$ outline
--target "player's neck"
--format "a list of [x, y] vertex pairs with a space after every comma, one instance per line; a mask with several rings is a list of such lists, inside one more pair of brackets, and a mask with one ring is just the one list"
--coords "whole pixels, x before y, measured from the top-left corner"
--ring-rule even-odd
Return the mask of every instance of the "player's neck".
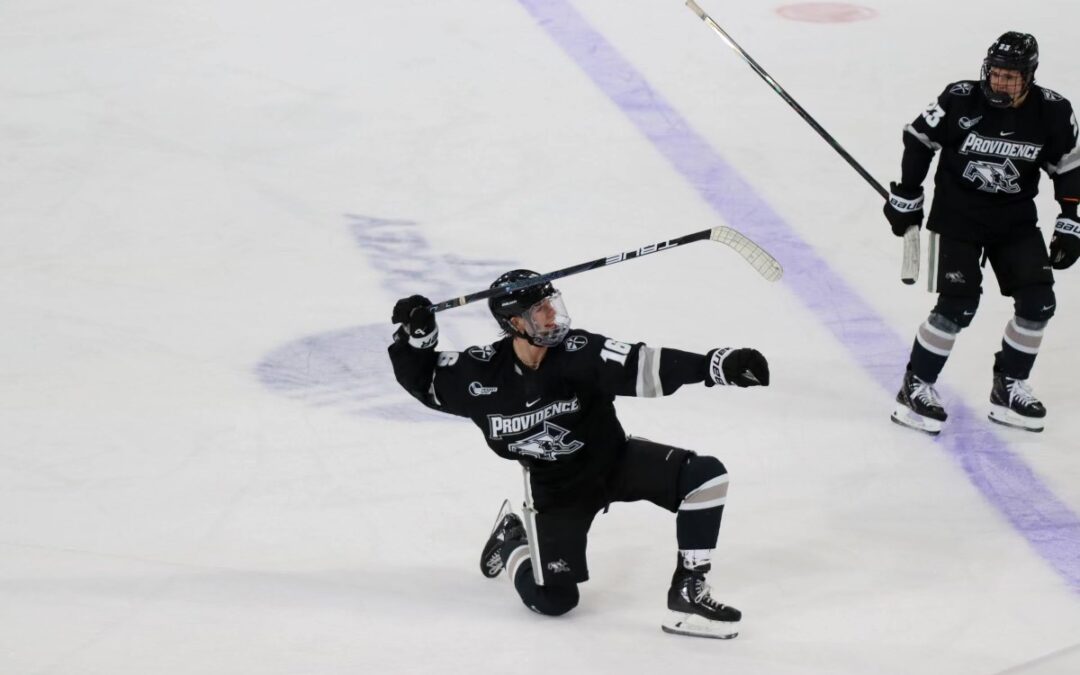
[[548, 348], [534, 345], [523, 338], [515, 337], [512, 343], [516, 355], [519, 361], [527, 367], [534, 370], [538, 368], [547, 351]]

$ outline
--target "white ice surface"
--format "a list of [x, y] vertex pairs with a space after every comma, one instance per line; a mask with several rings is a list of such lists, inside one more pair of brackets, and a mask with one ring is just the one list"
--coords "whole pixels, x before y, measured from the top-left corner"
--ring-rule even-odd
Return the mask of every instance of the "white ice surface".
[[[0, 633], [0, 674], [590, 673], [915, 674], [1080, 673], [1080, 597], [974, 485], [941, 444], [888, 423], [892, 400], [787, 287], [765, 283], [728, 250], [706, 243], [561, 281], [575, 324], [612, 336], [698, 351], [725, 344], [757, 346], [771, 358], [774, 386], [756, 390], [684, 389], [671, 399], [619, 401], [628, 431], [719, 456], [734, 478], [711, 581], [718, 597], [746, 612], [740, 637], [725, 643], [668, 636], [659, 630], [675, 547], [672, 515], [647, 505], [616, 505], [594, 525], [581, 607], [562, 619], [539, 618], [524, 608], [505, 579], [485, 581], [476, 569], [479, 549], [501, 498], [520, 499], [519, 471], [491, 454], [469, 422], [430, 416], [395, 386], [383, 354], [394, 299], [418, 290], [438, 300], [482, 288], [500, 269], [521, 264], [547, 271], [724, 222], [517, 2], [510, 0], [383, 1], [178, 0], [171, 2], [22, 0], [0, 4]], [[788, 106], [677, 0], [575, 0], [572, 4], [689, 124], [758, 191], [907, 344], [933, 301], [921, 288], [899, 285], [899, 242], [888, 233], [877, 196]], [[898, 174], [901, 128], [951, 80], [974, 77], [986, 45], [1004, 29], [1030, 30], [1043, 46], [1038, 80], [1080, 101], [1075, 1], [876, 1], [877, 19], [849, 24], [797, 23], [778, 17], [773, 3], [707, 1], [700, 3], [881, 182]], [[1046, 433], [998, 432], [1074, 515], [1080, 510], [1080, 360], [1080, 269], [1058, 275], [1059, 314], [1049, 327], [1032, 384], [1051, 410]], [[942, 378], [956, 399], [984, 415], [991, 359], [1012, 306], [991, 285]], [[493, 324], [476, 308], [441, 314], [445, 349], [492, 340]], [[1039, 207], [1047, 224], [1056, 209], [1045, 179]], [[904, 351], [881, 358], [902, 369]]]

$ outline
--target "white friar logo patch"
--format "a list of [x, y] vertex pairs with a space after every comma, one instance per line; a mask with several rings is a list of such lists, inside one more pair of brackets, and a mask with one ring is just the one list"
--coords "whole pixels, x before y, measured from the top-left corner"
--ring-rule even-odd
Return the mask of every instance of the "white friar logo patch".
[[572, 335], [564, 340], [564, 347], [566, 351], [571, 352], [577, 351], [586, 346], [588, 340], [585, 335]]
[[481, 346], [476, 346], [470, 347], [467, 351], [468, 354], [474, 358], [481, 361], [486, 362], [490, 361], [494, 354], [495, 350], [493, 345], [485, 345]]
[[558, 456], [572, 453], [580, 449], [585, 444], [580, 441], [574, 441], [566, 444], [563, 439], [570, 431], [550, 422], [545, 422], [543, 430], [536, 434], [520, 441], [515, 442], [508, 445], [508, 450], [513, 453], [548, 461], [555, 461]]
[[1010, 194], [1021, 192], [1021, 187], [1017, 182], [1020, 174], [1010, 160], [1006, 159], [1004, 163], [999, 164], [987, 161], [970, 161], [966, 167], [963, 174], [964, 178], [976, 184], [979, 190], [994, 193], [1000, 192]]

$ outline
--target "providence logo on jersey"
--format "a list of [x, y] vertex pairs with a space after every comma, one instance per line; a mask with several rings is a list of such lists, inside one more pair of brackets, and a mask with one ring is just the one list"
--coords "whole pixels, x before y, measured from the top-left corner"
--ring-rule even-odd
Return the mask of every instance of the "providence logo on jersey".
[[968, 180], [978, 184], [978, 190], [992, 193], [1001, 192], [1009, 194], [1014, 194], [1021, 191], [1021, 187], [1017, 182], [1020, 174], [1011, 161], [1007, 159], [1003, 164], [984, 161], [970, 161], [964, 170], [963, 177]]
[[518, 454], [548, 461], [555, 461], [558, 456], [572, 453], [583, 447], [584, 443], [580, 441], [573, 441], [569, 444], [562, 441], [570, 431], [550, 422], [544, 422], [544, 429], [540, 432], [520, 441], [515, 442], [508, 445], [508, 451]]
[[965, 139], [963, 144], [959, 151], [960, 154], [976, 153], [1032, 161], [1036, 161], [1042, 146], [1038, 144], [984, 137], [972, 131]]
[[508, 416], [493, 414], [488, 416], [489, 426], [488, 437], [494, 440], [499, 439], [504, 435], [522, 433], [534, 427], [551, 418], [575, 412], [580, 409], [580, 404], [576, 396], [570, 400], [557, 401], [536, 410], [520, 414]]

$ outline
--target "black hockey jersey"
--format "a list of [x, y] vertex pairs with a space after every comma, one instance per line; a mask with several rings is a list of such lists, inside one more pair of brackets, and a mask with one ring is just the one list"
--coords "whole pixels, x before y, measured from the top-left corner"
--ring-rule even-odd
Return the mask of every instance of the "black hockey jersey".
[[1077, 123], [1070, 102], [1052, 90], [1032, 84], [1023, 104], [1017, 108], [996, 108], [989, 105], [975, 80], [950, 83], [932, 105], [905, 128], [902, 184], [910, 186], [922, 185], [935, 151], [942, 151], [935, 177], [935, 194], [926, 228], [965, 241], [992, 241], [1009, 237], [1019, 227], [1032, 227], [1037, 221], [1035, 199], [1042, 169], [1057, 182], [1067, 174], [1073, 182], [1080, 177], [1080, 151], [1077, 140]]
[[441, 352], [409, 346], [407, 337], [400, 330], [389, 350], [397, 381], [426, 407], [471, 419], [482, 431], [489, 447], [502, 458], [517, 460], [529, 468], [535, 497], [539, 504], [546, 497], [594, 487], [612, 467], [627, 438], [615, 412], [614, 396], [659, 396], [672, 393], [682, 385], [706, 380], [707, 357], [677, 350], [621, 342], [581, 330], [571, 330], [560, 345], [549, 348], [538, 369], [530, 369], [518, 359], [509, 336], [491, 345], [471, 347], [461, 352]]

